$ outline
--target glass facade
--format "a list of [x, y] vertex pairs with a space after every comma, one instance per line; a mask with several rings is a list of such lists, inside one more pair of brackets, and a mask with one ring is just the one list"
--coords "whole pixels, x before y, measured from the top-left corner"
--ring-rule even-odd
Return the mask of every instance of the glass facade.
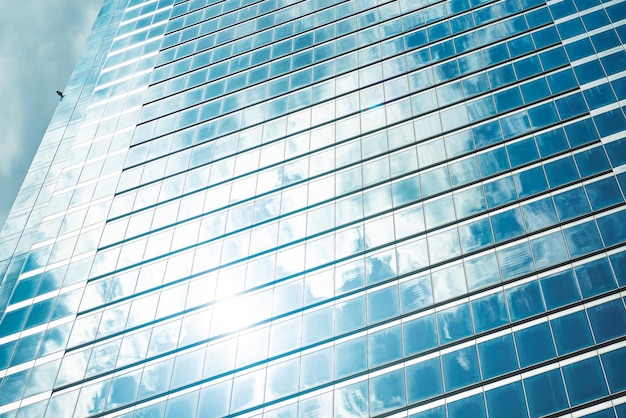
[[626, 417], [626, 20], [625, 0], [106, 0], [0, 237], [0, 417], [323, 417], [386, 416], [420, 418]]

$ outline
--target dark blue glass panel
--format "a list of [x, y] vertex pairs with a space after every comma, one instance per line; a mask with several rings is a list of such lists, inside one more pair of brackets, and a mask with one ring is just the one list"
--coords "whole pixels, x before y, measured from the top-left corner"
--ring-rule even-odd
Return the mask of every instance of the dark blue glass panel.
[[533, 195], [541, 192], [547, 189], [548, 186], [542, 166], [538, 166], [515, 174], [514, 173], [513, 177], [518, 195], [521, 198]]
[[530, 413], [532, 418], [543, 416], [567, 408], [568, 404], [562, 379], [560, 370], [556, 369], [542, 374], [525, 379], [524, 384], [526, 391]]
[[[610, 142], [605, 145], [606, 150], [609, 156], [610, 161], [615, 168], [623, 164], [626, 164], [626, 140], [621, 139], [619, 140]], [[617, 113], [614, 119], [618, 119], [621, 117]], [[620, 129], [611, 129], [610, 133], [611, 132], [619, 130]]]
[[557, 318], [551, 321], [552, 327], [557, 348], [559, 355], [563, 355], [593, 345], [593, 339], [585, 311], [581, 311]]
[[599, 359], [596, 356], [582, 361], [567, 365], [562, 368], [570, 403], [573, 406], [578, 405], [606, 395], [608, 392]]
[[554, 358], [556, 354], [549, 324], [546, 322], [515, 332], [514, 334], [521, 367], [529, 366], [548, 359]]
[[556, 100], [555, 102], [561, 118], [563, 120], [569, 119], [586, 113], [588, 109], [583, 97], [581, 93], [575, 93], [562, 98]]
[[576, 162], [582, 177], [585, 177], [610, 169], [610, 165], [603, 147], [599, 146], [578, 153], [574, 155]]
[[591, 202], [591, 206], [594, 210], [603, 209], [612, 205], [624, 202], [624, 198], [614, 177], [609, 177], [586, 185], [585, 188], [589, 197], [589, 201]]
[[[595, 52], [590, 40], [587, 37], [578, 41], [566, 45], [566, 50], [570, 59], [570, 62], [578, 60], [594, 54]], [[584, 84], [584, 82], [580, 80], [580, 84]]]
[[554, 4], [549, 7], [554, 19], [558, 19], [576, 13], [577, 11], [572, 1], [570, 0], [565, 1]]
[[[606, 137], [622, 131], [626, 129], [626, 121], [622, 112], [621, 109], [615, 109], [599, 115], [595, 116], [594, 120], [602, 137]], [[616, 149], [621, 148], [623, 152], [625, 140], [622, 139], [620, 140], [611, 142], [605, 145], [608, 154], [613, 166], [617, 166], [626, 162], [626, 156]]]
[[543, 312], [545, 309], [539, 286], [539, 284], [535, 281], [511, 288], [506, 291], [506, 297], [512, 322]]
[[507, 211], [498, 213], [491, 216], [491, 221], [496, 242], [500, 242], [523, 235], [525, 231], [524, 229], [522, 216], [519, 208], [514, 208]]
[[594, 221], [593, 220], [565, 229], [564, 233], [566, 241], [570, 254], [574, 258], [601, 249], [603, 246], [598, 230]]
[[525, 103], [529, 103], [537, 101], [550, 96], [550, 90], [546, 81], [543, 77], [542, 77], [535, 80], [522, 84], [521, 88]]
[[591, 36], [591, 40], [594, 46], [598, 52], [604, 51], [621, 45], [620, 39], [617, 35], [614, 30], [610, 29]]
[[516, 81], [516, 76], [513, 68], [510, 64], [498, 68], [493, 70], [488, 71], [489, 79], [493, 88], [497, 88], [514, 82]]
[[577, 277], [580, 288], [584, 298], [586, 298], [609, 291], [610, 290], [616, 288], [616, 284], [612, 272], [611, 268], [606, 258], [602, 258], [582, 265], [575, 268], [575, 272]]
[[571, 219], [585, 214], [590, 212], [590, 207], [585, 193], [582, 187], [578, 187], [578, 188], [554, 195], [554, 200], [559, 218], [563, 221]]
[[477, 333], [485, 331], [507, 324], [509, 321], [504, 295], [501, 291], [493, 294], [471, 301], [472, 312]]
[[407, 367], [406, 372], [408, 402], [412, 403], [421, 401], [443, 393], [443, 383], [439, 356]]
[[489, 416], [494, 417], [521, 418], [527, 418], [528, 416], [522, 384], [521, 382], [515, 382], [510, 384], [496, 388], [492, 390], [485, 392]]
[[602, 362], [611, 393], [615, 393], [626, 389], [626, 348], [621, 348], [601, 355]]
[[522, 210], [528, 231], [531, 232], [548, 227], [557, 223], [558, 221], [554, 204], [551, 198], [547, 197], [540, 200], [534, 201], [522, 206]]
[[485, 402], [482, 394], [478, 394], [447, 404], [448, 412], [448, 418], [465, 418], [469, 417], [476, 418], [486, 418]]
[[592, 87], [584, 91], [584, 96], [588, 104], [590, 110], [596, 109], [610, 104], [616, 102], [617, 100], [609, 83], [606, 83], [601, 85]]
[[460, 305], [437, 312], [438, 333], [441, 345], [469, 336], [473, 334], [473, 328], [471, 318], [469, 304], [465, 303]]
[[12, 356], [14, 349], [16, 345], [16, 341], [12, 341], [2, 345], [0, 345], [0, 365], [2, 368], [6, 368], [8, 366]]
[[598, 226], [604, 240], [604, 245], [607, 246], [615, 245], [626, 241], [626, 211], [622, 210], [621, 212], [616, 212], [598, 219]]
[[[496, 120], [477, 126], [472, 129], [473, 134], [477, 150], [502, 141], [502, 135], [499, 122]], [[495, 109], [493, 106], [493, 102], [490, 97], [468, 103], [468, 110], [473, 121], [480, 120], [485, 117], [495, 114]], [[473, 107], [472, 103], [476, 103], [476, 108]]]
[[606, 71], [610, 75], [615, 74], [623, 71], [624, 66], [626, 63], [626, 52], [620, 51], [601, 58], [602, 64]]
[[435, 320], [435, 314], [430, 314], [410, 321], [403, 324], [404, 344], [404, 355], [409, 356], [435, 347], [438, 345], [437, 336], [437, 330]]
[[[568, 63], [568, 58], [563, 47], [554, 48], [540, 54], [540, 58], [543, 65], [545, 71], [549, 71]], [[553, 79], [549, 78], [548, 77], [548, 81], [552, 89]], [[573, 74], [570, 69], [570, 74], [574, 75]]]
[[621, 287], [626, 285], [626, 251], [623, 251], [616, 254], [614, 254], [609, 257], [611, 262], [612, 267], [620, 287]]
[[616, 299], [596, 306], [590, 307], [588, 311], [589, 318], [591, 323], [594, 335], [597, 343], [601, 343], [621, 336], [626, 335], [626, 313], [622, 299]]
[[559, 116], [557, 113], [554, 103], [550, 102], [534, 107], [528, 110], [528, 114], [533, 127], [536, 129], [548, 126], [553, 124], [559, 121]]
[[576, 18], [564, 22], [557, 25], [558, 31], [562, 39], [567, 39], [576, 36], [585, 32], [585, 27], [584, 27], [580, 18]]
[[504, 148], [497, 148], [489, 152], [483, 153], [478, 155], [478, 159], [481, 172], [482, 176], [485, 177], [493, 175], [501, 172], [509, 168], [508, 159]]
[[494, 98], [498, 112], [502, 113], [515, 108], [522, 106], [524, 102], [523, 103], [522, 97], [520, 91], [518, 87], [513, 87], [500, 92], [494, 94]]
[[541, 285], [546, 305], [549, 310], [553, 309], [572, 303], [581, 299], [580, 293], [572, 270], [568, 268], [568, 270], [545, 277], [541, 279]]
[[554, 74], [548, 75], [547, 78], [550, 88], [553, 94], [558, 94], [569, 90], [577, 87], [578, 83], [572, 69], [568, 68]]
[[515, 200], [515, 186], [511, 177], [503, 177], [503, 178], [485, 184], [485, 194], [487, 198], [487, 205], [491, 208], [497, 207], [506, 204]]
[[546, 175], [549, 181], [550, 187], [554, 188], [571, 182], [580, 178], [572, 156], [568, 156], [546, 164], [545, 169]]
[[478, 344], [478, 348], [480, 359], [483, 379], [488, 379], [505, 374], [518, 368], [517, 358], [512, 335], [508, 334], [497, 338], [491, 339], [482, 343]]
[[480, 375], [477, 355], [475, 346], [470, 346], [442, 356], [442, 361], [444, 373], [445, 390], [448, 391], [454, 390], [480, 381]]
[[592, 142], [598, 139], [599, 137], [592, 119], [588, 118], [578, 122], [576, 122], [566, 126], [565, 129], [568, 139], [572, 146], [576, 146]]
[[507, 150], [511, 165], [514, 168], [536, 160], [540, 157], [539, 156], [535, 142], [533, 138], [529, 138], [522, 141], [516, 142], [507, 146]]

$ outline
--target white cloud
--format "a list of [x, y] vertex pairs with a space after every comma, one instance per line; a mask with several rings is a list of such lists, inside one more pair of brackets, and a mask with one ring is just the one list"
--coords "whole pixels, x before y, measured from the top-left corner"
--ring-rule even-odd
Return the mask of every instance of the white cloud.
[[5, 2], [0, 8], [0, 228], [3, 224], [35, 151], [43, 135], [58, 101], [55, 91], [64, 87], [82, 48], [90, 28], [103, 0], [21, 0], [14, 2]]

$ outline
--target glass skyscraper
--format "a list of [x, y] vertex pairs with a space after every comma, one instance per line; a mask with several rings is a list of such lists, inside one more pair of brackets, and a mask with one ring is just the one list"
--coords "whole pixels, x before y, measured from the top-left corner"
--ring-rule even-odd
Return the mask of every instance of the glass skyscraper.
[[385, 416], [421, 418], [626, 417], [626, 48], [626, 1], [620, 0], [163, 0], [106, 0], [0, 236], [0, 417], [324, 417]]

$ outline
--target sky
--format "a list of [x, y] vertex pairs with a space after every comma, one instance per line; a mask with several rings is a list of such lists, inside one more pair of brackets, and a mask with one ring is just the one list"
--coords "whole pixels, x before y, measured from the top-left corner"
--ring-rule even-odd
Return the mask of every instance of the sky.
[[3, 2], [0, 6], [0, 230], [6, 218], [59, 100], [56, 91], [63, 90], [83, 47], [90, 29], [104, 0], [16, 0]]

